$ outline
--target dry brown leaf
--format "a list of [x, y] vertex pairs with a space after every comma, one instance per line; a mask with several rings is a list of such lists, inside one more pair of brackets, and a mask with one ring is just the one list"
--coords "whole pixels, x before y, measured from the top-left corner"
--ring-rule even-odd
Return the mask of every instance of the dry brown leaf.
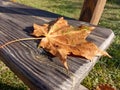
[[117, 90], [111, 86], [112, 85], [106, 84], [99, 84], [101, 85], [97, 86], [95, 90]]
[[67, 60], [66, 62], [67, 56], [72, 54], [77, 56], [81, 56], [89, 60], [92, 60], [94, 56], [99, 55], [103, 55], [108, 56], [110, 57], [108, 53], [99, 49], [94, 43], [86, 41], [86, 37], [93, 31], [95, 27], [85, 26], [83, 25], [79, 27], [74, 27], [68, 24], [66, 20], [65, 21], [63, 17], [61, 17], [49, 24], [40, 25], [34, 24], [33, 26], [34, 28], [33, 35], [37, 37], [44, 36], [45, 36], [41, 41], [39, 45], [39, 47], [41, 47], [45, 49], [51, 53], [53, 55], [59, 57], [62, 62], [64, 65], [66, 69], [68, 69]]
[[9, 0], [12, 2], [16, 2], [16, 0]]

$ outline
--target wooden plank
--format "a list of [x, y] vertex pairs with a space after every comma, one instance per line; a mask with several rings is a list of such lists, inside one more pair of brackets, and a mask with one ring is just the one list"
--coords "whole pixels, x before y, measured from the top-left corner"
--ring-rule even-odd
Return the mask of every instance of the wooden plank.
[[[15, 73], [33, 90], [35, 89], [50, 90], [76, 90], [75, 88], [80, 85], [80, 83], [86, 76], [92, 68], [96, 62], [98, 58], [96, 56], [92, 62], [88, 62], [87, 60], [79, 58], [68, 57], [68, 63], [70, 70], [71, 71], [67, 72], [60, 62], [57, 57], [49, 59], [50, 57], [48, 58], [49, 55], [42, 48], [38, 49], [36, 41], [24, 41], [20, 42], [17, 42], [10, 45], [2, 49], [0, 49], [0, 57], [3, 62]], [[48, 22], [54, 19], [56, 19], [53, 14], [48, 17], [47, 16], [43, 17], [43, 14], [41, 17], [41, 10], [36, 9], [32, 9], [32, 11], [31, 12], [31, 8], [27, 7], [17, 4], [13, 3], [6, 4], [4, 3], [9, 3], [2, 0], [0, 2], [0, 12], [0, 45], [11, 40], [13, 40], [19, 38], [28, 37], [32, 37], [27, 34], [28, 30], [32, 30], [32, 24], [35, 23], [44, 24], [42, 23]], [[110, 44], [114, 36], [113, 32], [109, 29], [104, 28], [96, 27], [96, 29], [88, 38], [88, 40], [92, 41], [102, 49], [106, 49]], [[71, 25], [78, 26], [82, 24], [89, 24], [87, 23], [69, 19], [68, 20]], [[37, 11], [37, 15], [33, 15], [32, 13]], [[22, 6], [22, 9], [18, 8]], [[25, 8], [25, 12], [24, 10], [23, 8]]]
[[106, 5], [106, 0], [84, 0], [83, 9], [82, 7], [81, 14], [79, 20], [81, 21], [90, 22], [92, 24], [97, 25], [101, 17], [102, 13], [104, 9], [105, 3]]
[[87, 88], [82, 85], [79, 85], [79, 87], [77, 87], [73, 90], [89, 90]]
[[[11, 2], [7, 0], [6, 1], [8, 2], [3, 1], [5, 0], [0, 0], [1, 9], [3, 9], [2, 13], [3, 11], [3, 13], [7, 11], [3, 10], [6, 8], [16, 12], [13, 13], [15, 14], [19, 14], [31, 16], [35, 17], [36, 16], [40, 16], [35, 18], [43, 19], [41, 20], [48, 22], [48, 20], [49, 20], [60, 17], [61, 15], [56, 14], [48, 11], [38, 9], [27, 6], [21, 4], [15, 3], [14, 4]], [[73, 21], [73, 18], [70, 18], [63, 16], [68, 19], [72, 19]], [[6, 12], [9, 13], [9, 11]], [[22, 5], [22, 7], [20, 6]]]

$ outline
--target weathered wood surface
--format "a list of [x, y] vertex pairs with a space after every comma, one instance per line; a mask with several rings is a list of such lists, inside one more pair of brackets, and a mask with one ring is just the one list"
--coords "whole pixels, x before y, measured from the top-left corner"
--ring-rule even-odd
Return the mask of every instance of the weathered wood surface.
[[[9, 45], [1, 49], [0, 50], [0, 60], [1, 60], [16, 74], [31, 88], [31, 90], [59, 90], [76, 90], [77, 86], [79, 88], [80, 83], [88, 74], [91, 69], [92, 69], [96, 62], [99, 57], [95, 57], [93, 61], [91, 62], [88, 61], [80, 58], [68, 57], [68, 63], [70, 71], [68, 73], [65, 69], [57, 58], [57, 57], [49, 59], [51, 58], [49, 56], [42, 48], [40, 49], [37, 48], [37, 41], [23, 41], [21, 42], [17, 42]], [[22, 5], [14, 3], [12, 3], [6, 0], [0, 0], [0, 45], [1, 45], [7, 42], [15, 39], [31, 37], [33, 37], [28, 34], [34, 29], [32, 27], [33, 23], [41, 24], [46, 23], [52, 20], [57, 18], [59, 15], [54, 14], [45, 11], [32, 8]], [[113, 32], [109, 29], [99, 27], [95, 27], [97, 28], [91, 33], [87, 39], [94, 42], [100, 48], [104, 50], [105, 49], [109, 46], [114, 36]], [[70, 19], [68, 19], [69, 23], [75, 26], [78, 26], [82, 24], [87, 24], [87, 23], [74, 20]]]
[[82, 21], [88, 22], [92, 24], [97, 25], [100, 19], [104, 9], [105, 3], [106, 5], [106, 0], [84, 0], [84, 2], [83, 7], [81, 11], [80, 18], [79, 20]]

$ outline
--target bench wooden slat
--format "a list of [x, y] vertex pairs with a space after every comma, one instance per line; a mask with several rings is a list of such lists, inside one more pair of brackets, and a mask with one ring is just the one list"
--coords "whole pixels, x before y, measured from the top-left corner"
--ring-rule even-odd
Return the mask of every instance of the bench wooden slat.
[[[95, 64], [98, 61], [96, 60], [100, 57], [95, 57], [93, 61], [91, 62], [88, 61], [81, 58], [68, 57], [68, 63], [70, 70], [68, 73], [56, 56], [54, 59], [53, 57], [51, 61], [49, 58], [50, 58], [48, 54], [42, 48], [40, 49], [37, 48], [37, 44], [39, 44], [35, 41], [23, 41], [21, 42], [17, 42], [9, 45], [0, 50], [0, 60], [1, 60], [16, 74], [33, 90], [35, 89], [50, 90], [73, 90], [77, 88], [80, 84], [83, 79], [84, 79]], [[43, 16], [41, 16], [41, 12], [45, 12], [37, 9], [31, 9], [31, 7], [29, 7], [7, 1], [1, 0], [0, 3], [0, 14], [0, 45], [12, 40], [20, 38], [30, 37], [32, 37], [27, 34], [32, 30], [32, 27], [33, 23], [43, 24], [52, 20], [56, 19], [56, 14], [49, 13], [51, 14]], [[97, 45], [103, 50], [107, 48], [110, 44], [114, 36], [113, 32], [109, 29], [99, 27], [95, 27], [97, 28], [89, 35], [87, 39], [94, 42]], [[67, 19], [71, 25], [75, 25], [73, 26], [78, 26], [82, 24], [87, 24], [88, 26], [88, 23], [82, 22], [68, 18]], [[32, 13], [37, 11], [37, 14], [32, 14]], [[44, 11], [48, 14], [49, 12]]]

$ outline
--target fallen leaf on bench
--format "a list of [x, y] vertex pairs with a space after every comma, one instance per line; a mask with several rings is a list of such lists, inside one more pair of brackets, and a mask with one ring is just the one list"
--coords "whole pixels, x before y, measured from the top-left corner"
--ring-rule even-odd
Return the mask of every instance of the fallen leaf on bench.
[[94, 43], [90, 42], [87, 41], [86, 38], [91, 32], [92, 31], [93, 31], [95, 27], [87, 26], [81, 25], [83, 26], [78, 27], [74, 27], [68, 24], [68, 22], [62, 17], [48, 24], [41, 25], [33, 24], [34, 30], [32, 34], [37, 37], [44, 36], [45, 36], [40, 42], [39, 47], [41, 47], [45, 49], [51, 53], [53, 55], [59, 57], [62, 62], [64, 65], [66, 69], [68, 69], [67, 60], [66, 62], [67, 56], [67, 55], [71, 55], [80, 56], [85, 58], [89, 60], [92, 60], [94, 56], [100, 55], [98, 56], [104, 55], [110, 57], [110, 55], [106, 52], [99, 49]]

